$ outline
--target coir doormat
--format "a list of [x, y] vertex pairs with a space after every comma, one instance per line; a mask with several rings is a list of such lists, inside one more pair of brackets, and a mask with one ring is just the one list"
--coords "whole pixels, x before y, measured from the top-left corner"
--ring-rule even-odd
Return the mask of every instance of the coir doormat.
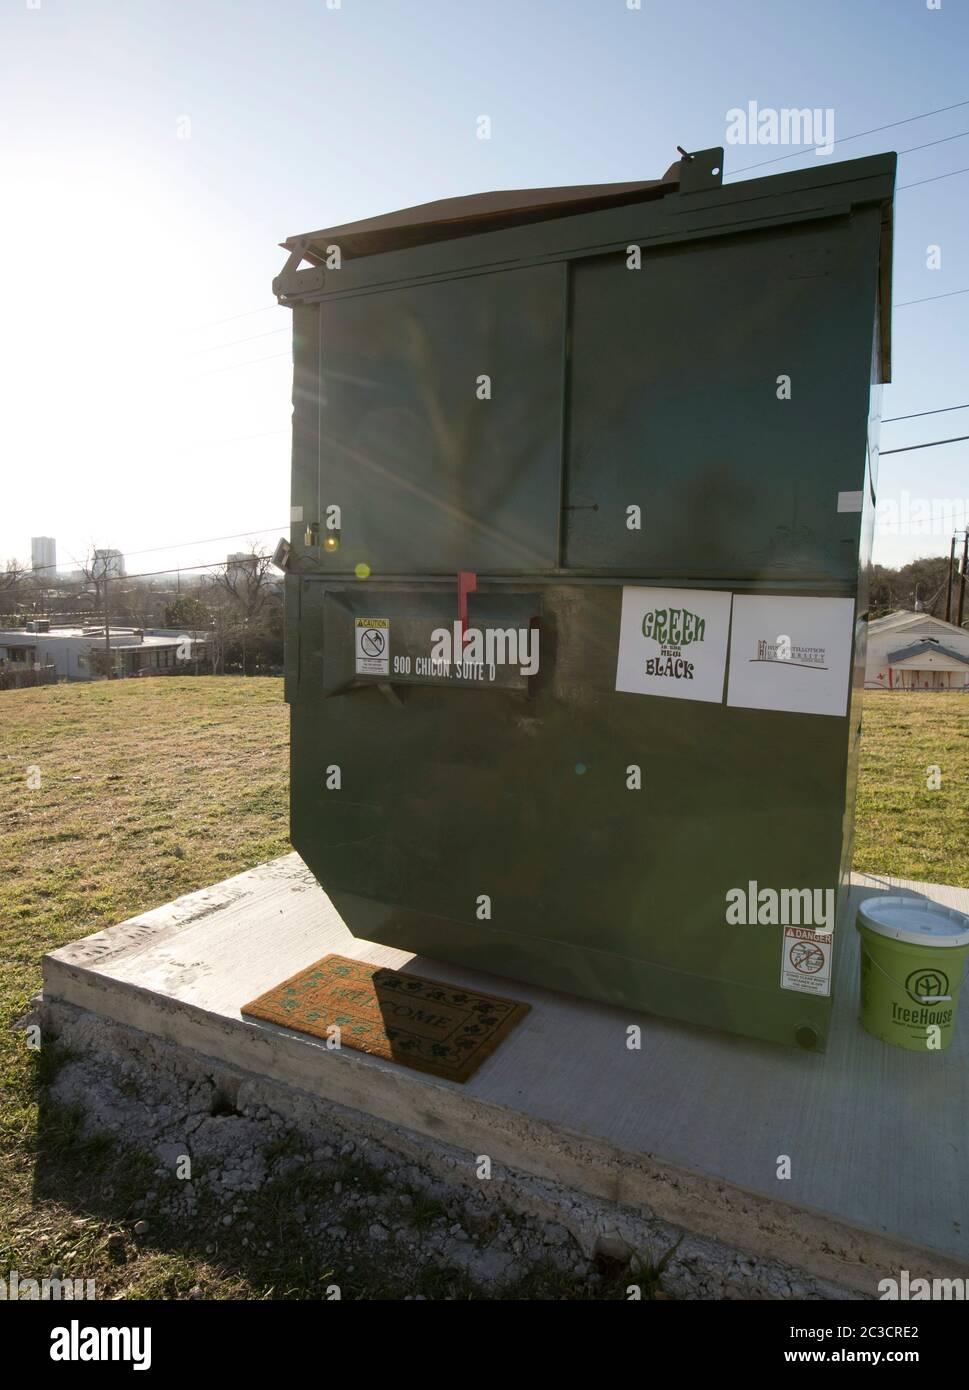
[[242, 1014], [324, 1038], [334, 1036], [327, 1031], [337, 1024], [341, 1043], [425, 1072], [464, 1083], [531, 1009], [529, 1004], [497, 997], [331, 954], [242, 1007]]

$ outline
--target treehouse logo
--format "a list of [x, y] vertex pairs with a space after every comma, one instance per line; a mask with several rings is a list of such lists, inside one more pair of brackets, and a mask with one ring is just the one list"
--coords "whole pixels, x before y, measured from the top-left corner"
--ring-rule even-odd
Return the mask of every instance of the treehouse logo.
[[705, 633], [705, 619], [685, 608], [664, 607], [647, 611], [642, 620], [642, 632], [644, 637], [659, 644], [660, 654], [646, 659], [645, 675], [664, 677], [675, 680], [694, 680], [694, 663], [683, 656], [683, 648], [703, 642]]

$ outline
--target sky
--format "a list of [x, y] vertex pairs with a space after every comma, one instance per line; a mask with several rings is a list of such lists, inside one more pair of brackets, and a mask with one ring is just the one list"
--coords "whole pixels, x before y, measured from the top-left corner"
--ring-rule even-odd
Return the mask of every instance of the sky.
[[[732, 108], [810, 108], [833, 113], [836, 160], [899, 150], [894, 267], [894, 371], [882, 403], [885, 418], [968, 403], [969, 211], [969, 0], [515, 0], [9, 0], [0, 4], [0, 429], [0, 559], [28, 560], [31, 535], [55, 536], [60, 566], [79, 565], [93, 545], [120, 548], [132, 573], [218, 562], [229, 552], [287, 533], [289, 511], [290, 315], [274, 303], [270, 283], [286, 258], [277, 245], [287, 236], [443, 197], [493, 189], [657, 178], [686, 149], [724, 144]], [[875, 560], [887, 565], [948, 551], [952, 527], [969, 523], [969, 442], [882, 457]], [[884, 424], [882, 450], [969, 433], [967, 410]], [[724, 177], [799, 147], [727, 145]], [[758, 173], [809, 167], [823, 157], [807, 149]], [[942, 520], [926, 534], [919, 507], [934, 501]], [[491, 118], [491, 139], [477, 138], [481, 115]]]

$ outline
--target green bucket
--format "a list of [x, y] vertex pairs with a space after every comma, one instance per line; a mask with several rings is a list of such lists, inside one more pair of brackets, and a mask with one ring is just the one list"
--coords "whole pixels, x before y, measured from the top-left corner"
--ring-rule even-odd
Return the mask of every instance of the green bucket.
[[861, 961], [859, 1021], [868, 1033], [881, 1040], [914, 1052], [941, 1051], [952, 1041], [960, 987], [969, 950], [969, 916], [925, 899], [897, 896], [869, 898], [859, 905], [857, 926], [861, 939]]

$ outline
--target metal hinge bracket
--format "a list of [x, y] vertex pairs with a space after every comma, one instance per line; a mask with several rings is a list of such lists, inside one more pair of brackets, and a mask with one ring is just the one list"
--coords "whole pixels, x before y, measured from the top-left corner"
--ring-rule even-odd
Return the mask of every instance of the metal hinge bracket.
[[301, 238], [294, 245], [282, 270], [273, 280], [272, 289], [277, 298], [281, 302], [290, 297], [296, 297], [322, 289], [325, 281], [325, 268], [318, 266], [300, 269], [301, 262], [304, 258], [309, 245], [309, 238]]
[[724, 150], [721, 146], [689, 153], [681, 150], [679, 188], [680, 194], [704, 191], [722, 186]]

